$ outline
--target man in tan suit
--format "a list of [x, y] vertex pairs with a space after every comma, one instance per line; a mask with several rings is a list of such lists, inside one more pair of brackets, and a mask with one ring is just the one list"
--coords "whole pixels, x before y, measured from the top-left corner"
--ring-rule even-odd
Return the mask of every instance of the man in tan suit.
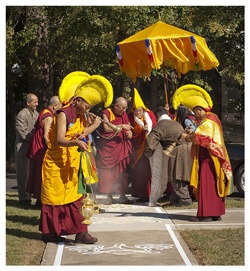
[[28, 146], [30, 140], [32, 136], [32, 132], [33, 128], [38, 116], [38, 112], [36, 111], [38, 104], [38, 98], [35, 94], [29, 93], [26, 98], [26, 107], [20, 110], [16, 117], [16, 133], [15, 152], [16, 172], [18, 192], [19, 199], [19, 203], [24, 206], [31, 206], [31, 194], [26, 194], [25, 190], [28, 177], [29, 165], [29, 160], [26, 156]]

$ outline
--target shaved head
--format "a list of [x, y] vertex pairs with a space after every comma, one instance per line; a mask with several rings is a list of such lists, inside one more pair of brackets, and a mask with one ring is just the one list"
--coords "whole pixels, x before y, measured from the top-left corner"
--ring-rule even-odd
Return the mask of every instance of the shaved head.
[[55, 96], [51, 97], [49, 104], [49, 105], [53, 106], [54, 104], [61, 103], [58, 96]]
[[118, 97], [117, 99], [116, 97], [115, 104], [117, 104], [123, 107], [126, 106], [127, 106], [127, 100], [126, 99], [122, 97]]
[[124, 111], [125, 112], [127, 109], [127, 105], [128, 107], [127, 101], [126, 99], [122, 97], [119, 97], [115, 99], [114, 109], [116, 114], [118, 115], [122, 115]]
[[58, 96], [52, 96], [49, 103], [49, 107], [51, 107], [54, 112], [55, 112], [62, 107], [62, 104]]

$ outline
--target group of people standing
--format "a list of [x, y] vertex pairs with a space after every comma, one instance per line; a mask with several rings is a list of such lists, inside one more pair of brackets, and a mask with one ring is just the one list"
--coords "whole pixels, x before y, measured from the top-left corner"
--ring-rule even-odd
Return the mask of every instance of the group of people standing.
[[121, 195], [117, 203], [130, 203], [129, 199], [125, 196], [129, 188], [132, 196], [136, 198], [136, 202], [148, 202], [148, 206], [157, 206], [158, 201], [164, 194], [169, 186], [172, 191], [170, 198], [170, 205], [181, 206], [193, 204], [189, 191], [189, 185], [191, 169], [191, 159], [190, 152], [191, 144], [180, 138], [171, 158], [164, 154], [164, 150], [185, 132], [185, 125], [193, 124], [192, 128], [195, 128], [196, 124], [194, 115], [184, 106], [179, 106], [176, 112], [176, 117], [178, 121], [171, 119], [165, 107], [158, 107], [155, 113], [146, 107], [137, 89], [135, 87], [132, 92], [132, 96], [131, 104], [128, 110], [128, 101], [122, 97], [117, 98], [113, 106], [107, 109], [102, 112], [102, 117], [104, 121], [123, 128], [118, 134], [104, 123], [98, 133], [98, 140], [96, 141], [97, 151], [96, 159], [97, 163], [99, 182], [99, 192], [107, 196], [105, 203], [110, 204], [114, 202], [112, 194], [116, 194]]
[[[97, 242], [97, 238], [90, 235], [79, 211], [81, 207], [81, 201], [86, 194], [89, 185], [97, 183], [99, 193], [106, 195], [106, 204], [114, 203], [113, 194], [119, 194], [118, 203], [131, 203], [126, 194], [131, 183], [131, 195], [141, 202], [148, 202], [148, 206], [157, 206], [157, 202], [170, 184], [172, 190], [169, 204], [179, 206], [192, 204], [190, 193], [190, 184], [194, 187], [193, 196], [198, 198], [198, 211], [194, 221], [213, 220], [219, 220], [225, 212], [224, 197], [232, 193], [232, 171], [224, 143], [222, 130], [218, 117], [210, 111], [211, 104], [203, 97], [189, 103], [187, 98], [182, 100], [178, 95], [179, 103], [176, 109], [175, 119], [171, 119], [165, 107], [158, 107], [155, 113], [146, 107], [135, 87], [133, 91], [133, 97], [129, 112], [128, 101], [123, 97], [115, 98], [113, 105], [113, 87], [107, 79], [99, 75], [90, 75], [84, 72], [77, 71], [69, 74], [63, 79], [58, 95], [51, 98], [49, 106], [39, 114], [36, 110], [38, 99], [35, 94], [27, 94], [26, 108], [18, 113], [16, 120], [16, 167], [19, 201], [21, 205], [31, 205], [31, 195], [37, 199], [36, 205], [41, 208], [41, 214], [39, 228], [42, 233], [42, 240], [46, 242], [61, 242], [66, 239], [60, 235], [68, 235], [75, 234], [75, 242], [90, 244]], [[100, 117], [89, 112], [94, 106], [102, 102], [105, 108]], [[216, 124], [216, 134], [210, 134], [210, 127]]]

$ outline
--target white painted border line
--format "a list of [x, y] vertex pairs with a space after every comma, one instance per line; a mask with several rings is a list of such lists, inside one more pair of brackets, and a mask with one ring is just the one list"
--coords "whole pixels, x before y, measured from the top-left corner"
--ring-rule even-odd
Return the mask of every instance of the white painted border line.
[[165, 224], [166, 227], [175, 245], [186, 265], [192, 265], [189, 259], [184, 251], [184, 250], [179, 242], [170, 225]]
[[64, 245], [64, 242], [60, 242], [57, 247], [57, 250], [54, 262], [54, 264], [52, 265], [56, 266], [60, 266], [61, 264], [62, 257]]
[[[197, 212], [197, 210], [195, 209], [179, 209], [181, 210], [175, 209], [167, 209], [166, 212], [170, 214], [175, 213], [184, 213]], [[240, 213], [238, 212], [244, 213], [245, 211], [244, 209], [241, 208], [235, 209], [226, 210], [225, 216], [228, 213], [236, 213], [234, 212]]]
[[162, 207], [155, 207], [155, 211], [158, 213], [166, 213]]
[[201, 221], [199, 224], [199, 222], [197, 223], [193, 223], [179, 224], [175, 224], [175, 227], [182, 226], [197, 226], [197, 225], [202, 227], [203, 226], [243, 226], [246, 224], [244, 223], [205, 223]]

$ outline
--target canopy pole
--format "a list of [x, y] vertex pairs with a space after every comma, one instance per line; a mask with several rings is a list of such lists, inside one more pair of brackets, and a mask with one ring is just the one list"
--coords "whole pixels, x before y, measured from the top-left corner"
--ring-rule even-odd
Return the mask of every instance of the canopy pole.
[[161, 21], [161, 12], [158, 12], [158, 21]]
[[165, 66], [164, 65], [162, 66], [164, 78], [164, 88], [165, 96], [166, 104], [169, 105], [168, 97], [167, 88], [167, 80]]

